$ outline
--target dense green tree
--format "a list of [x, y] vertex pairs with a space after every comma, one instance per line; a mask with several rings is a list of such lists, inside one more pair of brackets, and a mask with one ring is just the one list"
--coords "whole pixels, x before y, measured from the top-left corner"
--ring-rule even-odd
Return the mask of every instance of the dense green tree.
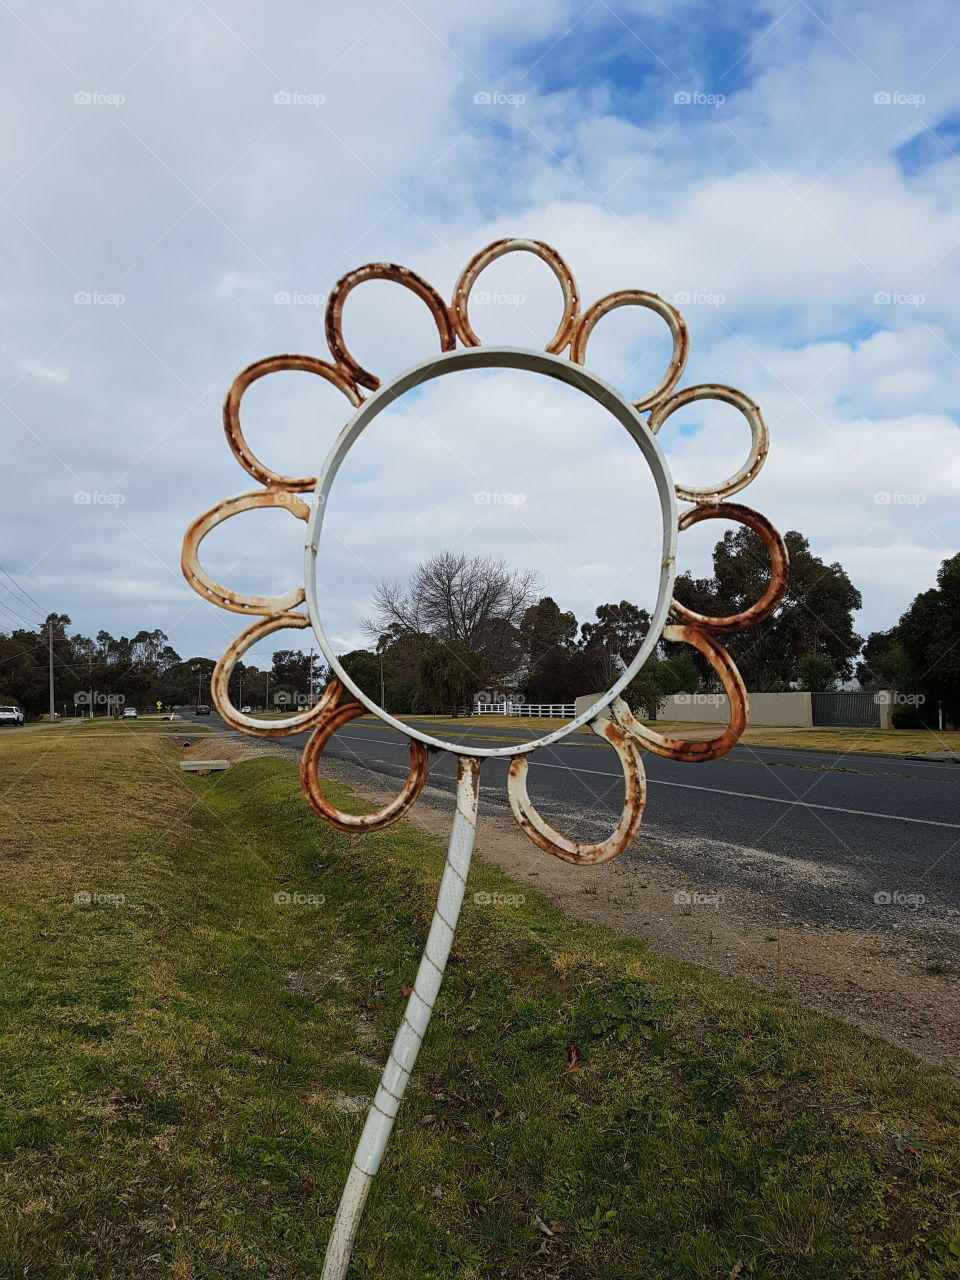
[[648, 611], [622, 599], [619, 604], [601, 604], [595, 611], [596, 621], [582, 623], [580, 644], [581, 664], [577, 676], [591, 686], [579, 692], [600, 692], [613, 684], [636, 654], [651, 624]]
[[935, 723], [937, 703], [942, 703], [946, 719], [953, 723], [960, 723], [960, 552], [942, 563], [937, 576], [937, 586], [919, 594], [901, 618], [896, 629], [898, 640], [909, 666], [909, 678], [912, 688], [922, 691], [925, 697], [924, 714], [929, 723]]
[[537, 703], [570, 702], [579, 678], [580, 656], [575, 644], [578, 626], [574, 612], [562, 612], [552, 597], [545, 597], [526, 610], [519, 628], [524, 672], [516, 687], [528, 700]]
[[524, 654], [528, 668], [533, 668], [554, 649], [573, 645], [577, 634], [577, 621], [573, 612], [562, 612], [552, 597], [546, 596], [526, 610], [521, 621], [519, 631]]
[[[345, 670], [367, 696], [379, 705], [380, 699], [380, 658], [376, 654], [366, 650], [358, 649], [341, 656], [340, 661]], [[348, 692], [348, 698], [352, 701], [352, 694]]]
[[869, 690], [891, 689], [906, 690], [912, 678], [909, 661], [903, 649], [897, 626], [885, 632], [873, 632], [868, 636], [856, 669], [857, 679], [863, 688]]
[[837, 673], [830, 658], [821, 654], [807, 654], [802, 657], [797, 665], [796, 677], [800, 690], [808, 692], [830, 692], [837, 688]]
[[421, 658], [421, 688], [417, 710], [430, 714], [458, 714], [461, 705], [470, 705], [475, 693], [483, 687], [487, 677], [483, 657], [458, 640], [437, 640], [430, 638], [424, 645]]
[[[811, 552], [807, 538], [795, 530], [784, 535], [790, 558], [790, 579], [787, 593], [774, 615], [753, 628], [725, 636], [724, 642], [738, 666], [748, 690], [761, 692], [794, 678], [799, 660], [810, 653], [828, 657], [840, 679], [849, 678], [853, 672], [853, 663], [864, 642], [854, 631], [853, 616], [863, 600], [839, 563], [827, 564]], [[674, 594], [681, 603], [701, 613], [722, 616], [740, 612], [761, 597], [769, 580], [769, 562], [761, 540], [751, 529], [740, 527], [725, 534], [713, 551], [714, 575], [712, 579], [693, 579], [688, 573], [677, 577]]]

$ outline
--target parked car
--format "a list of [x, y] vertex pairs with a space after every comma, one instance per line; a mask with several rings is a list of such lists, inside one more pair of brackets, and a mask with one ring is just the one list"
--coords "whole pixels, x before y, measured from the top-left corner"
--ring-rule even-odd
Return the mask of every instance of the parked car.
[[198, 704], [196, 707], [196, 716], [205, 715], [210, 715], [211, 711], [210, 706], [205, 704]]
[[138, 714], [136, 709], [132, 707], [124, 707], [121, 718], [131, 718], [129, 719], [137, 718]]
[[252, 708], [248, 705], [243, 705], [240, 710], [242, 714], [247, 714], [251, 713]]
[[20, 707], [8, 705], [9, 706], [0, 706], [0, 724], [22, 725], [24, 722], [24, 713]]

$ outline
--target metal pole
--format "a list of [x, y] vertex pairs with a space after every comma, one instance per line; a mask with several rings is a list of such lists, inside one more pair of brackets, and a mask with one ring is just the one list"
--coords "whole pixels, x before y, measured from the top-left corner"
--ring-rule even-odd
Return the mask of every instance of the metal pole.
[[270, 671], [269, 667], [266, 672], [266, 682], [265, 703], [264, 710], [269, 711], [269, 691]]
[[321, 1280], [345, 1280], [355, 1237], [372, 1181], [378, 1170], [399, 1106], [423, 1040], [440, 987], [462, 905], [475, 840], [478, 804], [480, 759], [459, 756], [456, 803], [447, 856], [435, 910], [424, 953], [404, 1015], [358, 1145], [329, 1238]]
[[383, 658], [383, 651], [381, 650], [379, 655], [380, 659], [380, 705], [385, 711], [384, 679]]
[[49, 669], [49, 717], [51, 722], [55, 722], [55, 705], [53, 657], [53, 639], [52, 618], [48, 624]]

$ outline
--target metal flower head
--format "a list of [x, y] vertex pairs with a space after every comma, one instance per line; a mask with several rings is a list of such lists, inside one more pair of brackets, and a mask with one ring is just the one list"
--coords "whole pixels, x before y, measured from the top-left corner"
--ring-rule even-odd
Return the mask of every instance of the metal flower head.
[[[688, 332], [679, 311], [654, 293], [631, 289], [608, 294], [581, 311], [577, 282], [557, 251], [538, 240], [506, 239], [494, 242], [473, 257], [459, 277], [449, 306], [429, 283], [407, 267], [370, 263], [343, 276], [328, 298], [324, 327], [332, 360], [286, 353], [254, 362], [235, 379], [224, 402], [223, 421], [229, 448], [260, 488], [217, 504], [193, 523], [184, 540], [182, 567], [190, 586], [222, 608], [257, 618], [222, 655], [212, 677], [212, 698], [227, 724], [256, 736], [277, 737], [313, 729], [301, 762], [301, 782], [313, 811], [339, 829], [354, 832], [378, 829], [405, 814], [427, 782], [427, 746], [451, 751], [462, 757], [509, 756], [508, 796], [519, 825], [540, 848], [570, 862], [602, 862], [618, 855], [635, 839], [647, 794], [640, 748], [683, 762], [706, 761], [723, 755], [741, 736], [748, 716], [748, 693], [720, 638], [758, 623], [775, 611], [787, 587], [787, 552], [781, 537], [762, 515], [729, 499], [752, 481], [767, 457], [767, 430], [757, 404], [729, 386], [706, 384], [676, 390], [687, 360]], [[589, 710], [557, 730], [532, 741], [486, 750], [449, 743], [393, 718], [367, 696], [342, 667], [325, 631], [316, 589], [316, 562], [327, 494], [345, 454], [374, 417], [410, 388], [458, 370], [490, 367], [524, 369], [567, 382], [602, 404], [629, 432], [650, 466], [660, 499], [663, 531], [659, 595], [645, 642], [619, 679]], [[613, 834], [598, 844], [580, 844], [550, 829], [530, 802], [526, 786], [527, 756], [538, 747], [558, 740], [587, 723], [616, 749], [624, 770], [626, 793], [623, 815]], [[239, 416], [246, 388], [265, 375], [288, 370], [311, 372], [337, 387], [350, 403], [350, 416], [317, 477], [279, 475], [259, 459], [246, 443]], [[677, 533], [707, 519], [731, 519], [756, 531], [770, 555], [770, 581], [764, 595], [750, 608], [724, 618], [696, 614], [672, 598]], [[281, 507], [307, 524], [305, 585], [271, 597], [243, 596], [215, 583], [201, 567], [197, 553], [204, 535], [227, 518], [256, 507]], [[620, 695], [662, 639], [690, 643], [708, 660], [727, 695], [730, 713], [727, 729], [713, 738], [695, 741], [662, 735], [638, 721]], [[544, 352], [481, 345], [468, 314], [471, 290], [483, 269], [502, 255], [517, 251], [533, 253], [555, 273], [563, 294], [563, 315]], [[400, 284], [422, 299], [437, 325], [441, 353], [384, 384], [351, 355], [341, 331], [344, 302], [355, 286], [375, 278]], [[317, 774], [323, 750], [331, 735], [351, 720], [371, 711], [409, 736], [410, 768], [400, 795], [379, 812], [358, 818], [338, 810], [324, 797]], [[270, 723], [243, 713], [231, 704], [228, 689], [235, 664], [250, 647], [279, 629], [312, 627], [335, 676], [314, 706]], [[703, 489], [673, 483], [655, 435], [672, 413], [697, 400], [721, 400], [740, 410], [749, 425], [752, 443], [744, 466], [727, 480]], [[586, 368], [587, 347], [596, 324], [610, 311], [627, 305], [649, 309], [665, 320], [672, 338], [672, 358], [658, 383], [632, 404]], [[358, 700], [340, 704], [346, 687]], [[692, 504], [678, 514], [677, 500]], [[314, 504], [299, 495], [314, 493]]]

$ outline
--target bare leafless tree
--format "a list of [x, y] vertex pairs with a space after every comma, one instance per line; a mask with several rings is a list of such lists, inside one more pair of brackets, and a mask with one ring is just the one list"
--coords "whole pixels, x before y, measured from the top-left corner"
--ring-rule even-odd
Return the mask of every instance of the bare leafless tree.
[[517, 629], [526, 609], [536, 597], [539, 588], [535, 571], [512, 569], [504, 559], [466, 555], [447, 551], [437, 554], [416, 566], [407, 585], [384, 581], [378, 584], [372, 600], [374, 615], [363, 625], [369, 635], [378, 636], [392, 628], [400, 632], [460, 641], [472, 651], [486, 654], [491, 647], [501, 648], [504, 624]]

